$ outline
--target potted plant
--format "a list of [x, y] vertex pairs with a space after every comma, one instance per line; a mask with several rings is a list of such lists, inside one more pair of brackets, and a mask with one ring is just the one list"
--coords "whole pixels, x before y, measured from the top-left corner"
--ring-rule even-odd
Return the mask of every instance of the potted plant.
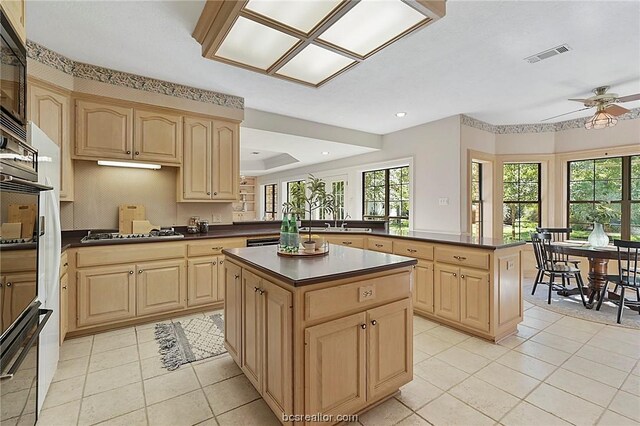
[[308, 234], [307, 239], [303, 241], [303, 245], [306, 251], [313, 251], [316, 247], [316, 242], [312, 240], [312, 222], [311, 220], [313, 211], [321, 211], [330, 214], [333, 210], [333, 194], [327, 193], [325, 182], [321, 179], [310, 175], [305, 182], [301, 182], [291, 185], [290, 201], [283, 204], [283, 208], [290, 213], [295, 215], [301, 218], [308, 217]]
[[603, 227], [604, 224], [610, 224], [612, 220], [617, 216], [616, 211], [611, 207], [611, 203], [607, 201], [608, 202], [599, 202], [595, 203], [590, 211], [587, 215], [588, 222], [593, 222], [594, 226], [592, 231], [588, 237], [589, 244], [594, 247], [606, 247], [609, 243], [609, 238]]

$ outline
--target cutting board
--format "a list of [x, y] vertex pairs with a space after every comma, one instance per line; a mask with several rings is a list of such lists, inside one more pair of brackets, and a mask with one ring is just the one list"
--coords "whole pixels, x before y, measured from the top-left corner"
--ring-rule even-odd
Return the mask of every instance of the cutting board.
[[36, 204], [30, 204], [26, 205], [20, 204], [10, 204], [8, 208], [8, 223], [21, 223], [22, 233], [21, 238], [32, 238], [33, 236], [34, 227], [36, 220]]
[[0, 235], [2, 239], [17, 239], [22, 238], [21, 235], [22, 223], [2, 223], [0, 231]]
[[124, 204], [119, 206], [119, 232], [122, 234], [129, 234], [133, 233], [133, 226], [132, 224], [133, 220], [145, 220], [146, 215], [145, 211], [145, 207], [142, 205], [138, 205]]
[[132, 223], [132, 233], [137, 234], [145, 234], [149, 233], [152, 229], [160, 229], [160, 227], [152, 224], [147, 220], [133, 220]]

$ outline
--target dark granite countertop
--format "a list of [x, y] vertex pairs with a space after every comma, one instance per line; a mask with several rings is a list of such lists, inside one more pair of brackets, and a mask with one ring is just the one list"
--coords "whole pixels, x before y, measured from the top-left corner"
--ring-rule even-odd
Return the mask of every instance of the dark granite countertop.
[[357, 276], [414, 265], [417, 264], [417, 260], [407, 257], [331, 244], [329, 254], [323, 256], [299, 258], [293, 257], [278, 256], [276, 246], [267, 246], [227, 249], [223, 250], [224, 254], [230, 258], [238, 260], [293, 286], [300, 286]]
[[[107, 240], [85, 244], [79, 241], [87, 234], [87, 230], [73, 231], [62, 231], [62, 250], [73, 247], [86, 247], [104, 245], [150, 243], [167, 241], [196, 240], [215, 238], [223, 238], [244, 237], [257, 238], [279, 234], [280, 222], [259, 222], [243, 222], [225, 225], [210, 225], [208, 234], [186, 234], [186, 227], [175, 227], [176, 231], [184, 234], [184, 238], [176, 240], [160, 240], [156, 239], [144, 240]], [[427, 242], [488, 249], [492, 250], [516, 246], [525, 244], [525, 241], [505, 242], [501, 239], [483, 238], [475, 238], [468, 236], [421, 231], [411, 231], [407, 230], [401, 231], [386, 230], [377, 223], [370, 232], [333, 233], [333, 235], [366, 235], [396, 238]], [[357, 227], [364, 226], [376, 222], [357, 221]], [[314, 232], [314, 233], [322, 236], [323, 232]], [[351, 225], [355, 221], [350, 221]]]

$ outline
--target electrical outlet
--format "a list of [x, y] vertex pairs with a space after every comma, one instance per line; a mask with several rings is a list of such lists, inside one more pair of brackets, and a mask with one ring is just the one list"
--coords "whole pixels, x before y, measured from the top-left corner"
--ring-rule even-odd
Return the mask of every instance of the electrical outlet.
[[214, 214], [216, 213], [212, 214], [212, 223], [218, 223], [222, 222], [222, 219], [220, 214]]
[[440, 197], [439, 200], [439, 205], [441, 206], [445, 206], [449, 205], [449, 198], [447, 197]]
[[372, 286], [367, 286], [359, 287], [359, 302], [361, 302], [372, 299], [375, 299], [375, 286], [371, 285]]
[[510, 270], [514, 268], [514, 261], [507, 261], [507, 265], [506, 266], [507, 270]]

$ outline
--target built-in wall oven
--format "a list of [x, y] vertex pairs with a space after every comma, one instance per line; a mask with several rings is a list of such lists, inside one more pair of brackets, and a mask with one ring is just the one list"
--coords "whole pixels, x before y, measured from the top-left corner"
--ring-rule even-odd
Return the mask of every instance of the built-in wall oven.
[[0, 109], [0, 123], [4, 130], [13, 134], [22, 140], [26, 140], [26, 105], [27, 91], [26, 86], [27, 70], [26, 47], [22, 41], [17, 35], [4, 13], [0, 10]]
[[[0, 386], [2, 390], [0, 397], [0, 422], [8, 422], [12, 424], [35, 424], [38, 406], [38, 368], [39, 335], [53, 311], [41, 308], [41, 303], [38, 299], [39, 240], [44, 230], [44, 222], [39, 215], [40, 192], [53, 189], [21, 176], [28, 176], [26, 162], [20, 159], [21, 165], [18, 169], [18, 176], [5, 173], [9, 169], [0, 163], [0, 371]], [[16, 155], [8, 147], [2, 155]], [[33, 164], [32, 172], [37, 176], [37, 165]]]

